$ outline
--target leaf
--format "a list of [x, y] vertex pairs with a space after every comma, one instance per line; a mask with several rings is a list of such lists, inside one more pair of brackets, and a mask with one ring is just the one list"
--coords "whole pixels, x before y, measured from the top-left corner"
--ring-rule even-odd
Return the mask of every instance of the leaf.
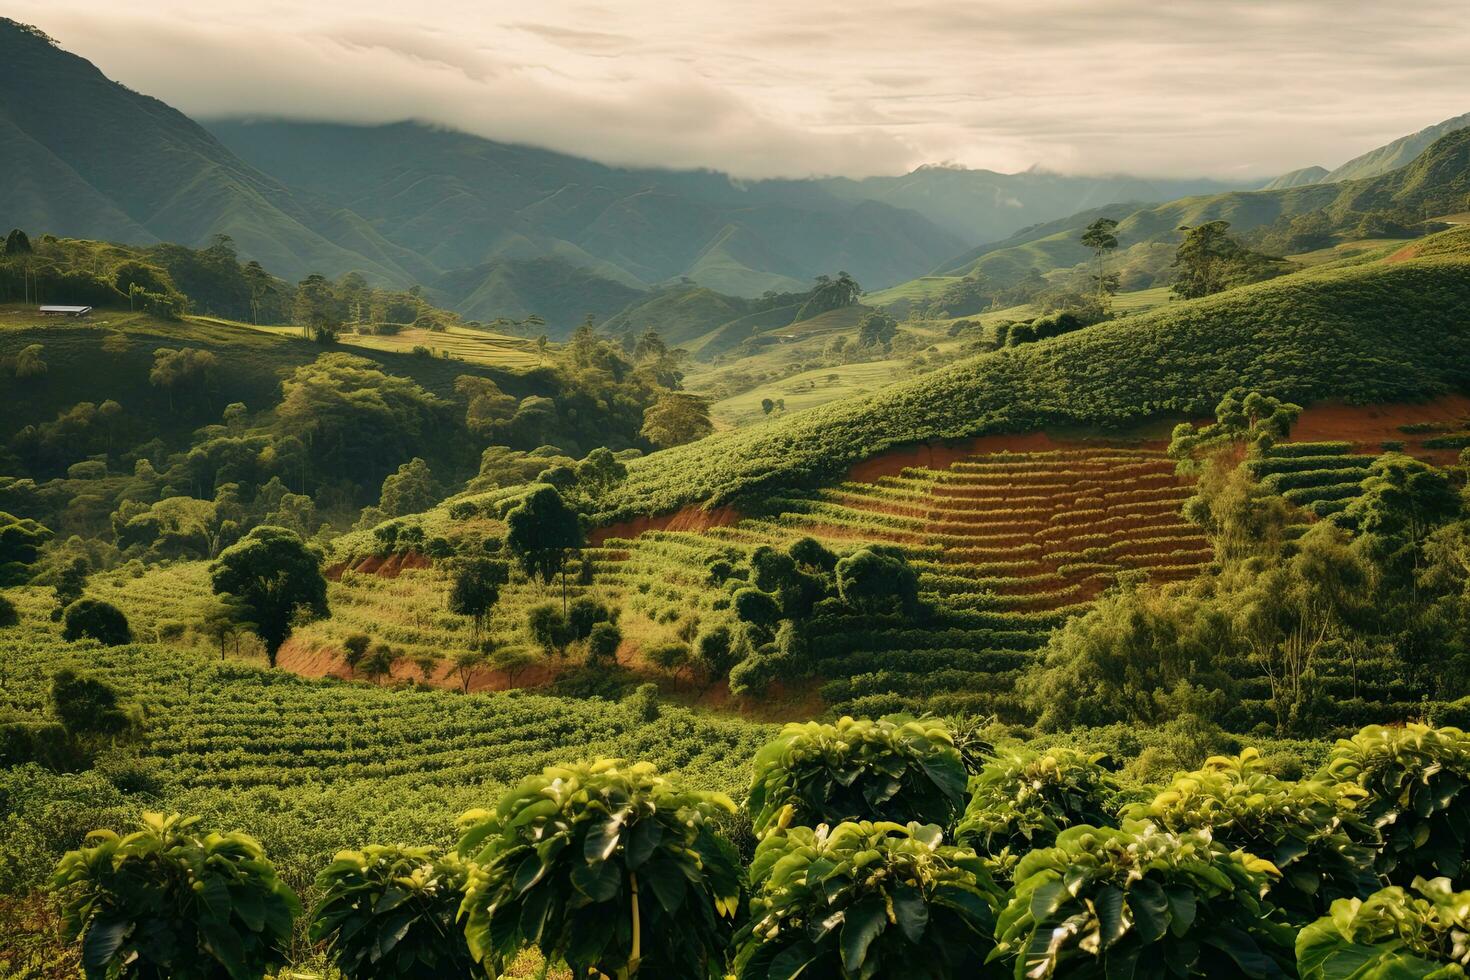
[[1124, 896], [1121, 890], [1113, 886], [1105, 886], [1099, 890], [1095, 901], [1099, 923], [1099, 936], [1101, 948], [1105, 950], [1121, 939], [1128, 932], [1129, 924], [1124, 914]]
[[871, 945], [885, 929], [887, 924], [886, 909], [879, 899], [868, 899], [848, 909], [841, 935], [840, 945], [843, 968], [850, 973], [861, 971]]
[[87, 930], [82, 949], [82, 962], [89, 975], [96, 973], [105, 973], [114, 957], [132, 931], [134, 923], [130, 920], [121, 918], [104, 918], [98, 917]]
[[820, 955], [820, 951], [803, 939], [783, 950], [772, 958], [766, 976], [770, 980], [792, 980], [797, 977]]
[[638, 874], [640, 885], [645, 886], [652, 891], [660, 906], [670, 915], [675, 915], [684, 903], [687, 889], [687, 880], [677, 864], [670, 859], [661, 857], [645, 863]]
[[921, 892], [912, 886], [898, 886], [891, 895], [895, 918], [900, 929], [909, 942], [916, 944], [920, 942], [929, 922], [929, 910]]
[[1134, 920], [1136, 934], [1142, 943], [1149, 944], [1157, 942], [1165, 936], [1170, 923], [1170, 902], [1164, 891], [1155, 881], [1145, 879], [1136, 882], [1127, 895], [1128, 907]]
[[629, 870], [637, 870], [654, 852], [663, 838], [663, 829], [657, 820], [651, 817], [645, 817], [633, 825], [625, 848], [624, 863]]

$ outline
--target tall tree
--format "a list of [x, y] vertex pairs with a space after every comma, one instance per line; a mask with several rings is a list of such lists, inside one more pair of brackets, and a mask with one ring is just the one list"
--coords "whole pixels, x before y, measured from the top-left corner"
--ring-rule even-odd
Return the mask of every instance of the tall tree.
[[210, 569], [213, 592], [232, 596], [246, 610], [265, 646], [269, 663], [274, 669], [280, 648], [289, 636], [295, 623], [305, 619], [325, 617], [329, 613], [325, 580], [321, 569], [322, 555], [293, 532], [278, 527], [260, 526], [221, 553]]
[[705, 437], [713, 431], [707, 399], [683, 392], [667, 392], [645, 411], [643, 424], [640, 435], [658, 448], [665, 448], [691, 442]]
[[508, 582], [508, 570], [504, 562], [481, 558], [475, 558], [461, 563], [455, 570], [448, 598], [449, 610], [455, 614], [471, 617], [474, 643], [479, 643], [485, 618], [499, 599], [501, 586]]
[[583, 547], [584, 538], [579, 515], [567, 505], [559, 492], [555, 488], [543, 484], [535, 486], [522, 502], [510, 510], [506, 517], [507, 532], [505, 544], [527, 574], [549, 585], [559, 574], [562, 579], [563, 613], [567, 604], [565, 569], [570, 555]]
[[1118, 291], [1119, 277], [1108, 270], [1107, 259], [1117, 248], [1119, 243], [1115, 233], [1118, 221], [1103, 216], [1091, 223], [1084, 231], [1080, 243], [1094, 252], [1094, 271], [1092, 277], [1095, 285], [1098, 308], [1105, 313], [1110, 311], [1112, 295]]
[[343, 313], [331, 285], [323, 275], [313, 273], [298, 284], [294, 312], [306, 336], [320, 343], [330, 343], [335, 341], [343, 321]]

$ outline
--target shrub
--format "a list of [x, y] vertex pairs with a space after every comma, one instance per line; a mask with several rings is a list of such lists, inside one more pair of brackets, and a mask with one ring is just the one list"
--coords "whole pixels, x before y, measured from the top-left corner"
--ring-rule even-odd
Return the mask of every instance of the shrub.
[[348, 635], [343, 641], [343, 658], [349, 669], [355, 672], [366, 656], [371, 643], [371, 637], [367, 634], [359, 632]]
[[132, 641], [132, 636], [127, 619], [120, 609], [108, 602], [84, 597], [69, 605], [65, 611], [62, 638], [68, 641], [90, 638], [108, 646], [122, 645]]
[[279, 879], [258, 842], [243, 833], [196, 835], [192, 830], [199, 818], [145, 813], [140, 830], [123, 837], [109, 830], [94, 831], [88, 838], [93, 844], [68, 853], [60, 860], [52, 883], [63, 903], [63, 930], [71, 941], [82, 937], [82, 965], [88, 977], [138, 976], [192, 978], [228, 977], [234, 980], [260, 976], [273, 966], [284, 964], [293, 918], [301, 911], [297, 898]]
[[19, 614], [14, 604], [6, 597], [0, 594], [0, 628], [6, 628], [18, 625], [19, 621]]
[[763, 833], [776, 824], [810, 826], [857, 820], [884, 820], [904, 824], [913, 822], [949, 825], [963, 802], [966, 771], [946, 727], [939, 721], [892, 714], [876, 721], [844, 717], [834, 724], [787, 724], [778, 737], [759, 750], [753, 760], [754, 775], [748, 803], [756, 833]]
[[622, 630], [613, 622], [598, 622], [591, 627], [587, 640], [587, 655], [589, 663], [616, 663], [616, 653], [623, 640]]
[[467, 876], [466, 866], [454, 855], [436, 856], [430, 848], [368, 845], [361, 851], [343, 851], [317, 876], [316, 885], [325, 892], [311, 915], [310, 939], [327, 945], [326, 952], [347, 978], [411, 978], [415, 980], [474, 977], [480, 975], [456, 920]]
[[572, 599], [567, 609], [566, 618], [573, 640], [584, 640], [590, 636], [593, 628], [597, 623], [616, 622], [617, 615], [603, 603], [592, 596], [582, 595]]
[[983, 767], [970, 783], [971, 799], [956, 829], [956, 840], [990, 857], [993, 868], [1007, 874], [1024, 851], [1052, 846], [1061, 832], [1073, 826], [1087, 824], [1100, 826], [1112, 823], [1123, 791], [1115, 776], [1102, 765], [1103, 756], [1066, 748], [1042, 750], [1008, 750]]
[[1418, 897], [1397, 886], [1388, 887], [1363, 900], [1345, 898], [1334, 902], [1330, 913], [1302, 929], [1296, 940], [1297, 967], [1301, 980], [1367, 980], [1371, 978], [1463, 978], [1470, 963], [1470, 949], [1466, 938], [1470, 931], [1470, 891], [1454, 893], [1449, 879], [1442, 877], [1431, 880], [1415, 879], [1412, 886]]
[[844, 822], [830, 829], [793, 827], [766, 836], [757, 847], [752, 868], [751, 921], [742, 931], [735, 967], [740, 980], [771, 980], [794, 977], [910, 977], [927, 980], [977, 975], [993, 945], [994, 908], [1000, 893], [972, 851], [943, 846], [940, 827], [915, 824]]
[[885, 613], [894, 612], [912, 614], [917, 607], [918, 587], [917, 575], [899, 549], [874, 546], [860, 550], [836, 562], [835, 570], [838, 593], [843, 602], [862, 613]]
[[1211, 757], [1200, 771], [1179, 774], [1150, 802], [1131, 805], [1125, 812], [1130, 819], [1148, 820], [1171, 832], [1206, 831], [1227, 848], [1243, 850], [1271, 861], [1282, 874], [1271, 886], [1270, 901], [1301, 921], [1324, 913], [1336, 899], [1369, 895], [1379, 885], [1374, 871], [1374, 849], [1359, 842], [1373, 835], [1354, 809], [1366, 794], [1357, 786], [1318, 781], [1286, 782], [1268, 773], [1258, 751], [1248, 748], [1236, 757]]
[[1445, 875], [1460, 881], [1470, 861], [1470, 738], [1457, 728], [1433, 728], [1413, 722], [1402, 728], [1366, 727], [1350, 739], [1338, 740], [1319, 778], [1355, 784], [1368, 792], [1361, 813], [1383, 837], [1377, 870], [1393, 884], [1410, 884], [1416, 877]]
[[1015, 978], [1168, 977], [1273, 977], [1289, 975], [1290, 930], [1263, 923], [1268, 908], [1258, 900], [1276, 870], [1266, 860], [1227, 850], [1204, 833], [1172, 834], [1147, 824], [1128, 823], [1123, 829], [1077, 826], [1061, 832], [1054, 847], [1031, 851], [1016, 865], [1016, 883], [998, 920], [996, 957], [1015, 957]]
[[471, 953], [487, 967], [500, 972], [525, 948], [535, 945], [547, 959], [564, 959], [574, 971], [598, 970], [610, 976], [626, 976], [636, 970], [650, 977], [720, 977], [742, 900], [742, 873], [735, 849], [713, 829], [717, 814], [734, 812], [734, 805], [722, 795], [680, 790], [645, 763], [626, 765], [611, 759], [589, 765], [549, 768], [503, 796], [494, 812], [474, 811], [463, 816], [459, 856], [474, 861], [461, 913]]

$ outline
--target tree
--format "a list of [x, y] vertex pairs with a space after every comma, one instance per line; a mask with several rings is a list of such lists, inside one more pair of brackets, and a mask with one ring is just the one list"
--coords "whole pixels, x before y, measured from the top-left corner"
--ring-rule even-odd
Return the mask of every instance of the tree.
[[207, 398], [209, 392], [214, 386], [219, 367], [218, 358], [210, 351], [186, 347], [181, 349], [159, 348], [154, 353], [154, 361], [149, 377], [150, 384], [167, 392], [170, 411], [174, 410], [176, 393], [195, 398]]
[[343, 641], [343, 658], [350, 671], [355, 675], [359, 667], [366, 657], [371, 645], [371, 637], [365, 633], [358, 632], [348, 635]]
[[120, 609], [108, 602], [89, 598], [81, 598], [66, 608], [62, 636], [64, 640], [73, 641], [85, 638], [93, 639], [106, 646], [122, 645], [132, 642], [132, 634], [126, 617]]
[[15, 356], [12, 367], [12, 373], [17, 380], [23, 380], [44, 378], [47, 374], [49, 369], [47, 364], [43, 358], [44, 346], [40, 344], [31, 344], [22, 348]]
[[739, 660], [739, 654], [730, 628], [725, 625], [717, 625], [702, 631], [696, 638], [693, 651], [693, 661], [705, 674], [705, 691], [726, 677]]
[[865, 347], [881, 347], [885, 352], [891, 349], [893, 340], [897, 333], [898, 323], [893, 317], [882, 311], [875, 310], [867, 314], [859, 324], [858, 335], [858, 343]]
[[514, 397], [503, 392], [493, 380], [473, 375], [460, 375], [454, 382], [455, 391], [466, 401], [465, 418], [466, 428], [473, 434], [486, 440], [500, 438], [509, 430], [510, 423], [516, 412], [518, 402]]
[[225, 658], [226, 640], [242, 629], [248, 628], [246, 611], [238, 602], [229, 597], [211, 596], [204, 604], [197, 617], [197, 628], [201, 634], [215, 638], [218, 642], [221, 661]]
[[451, 660], [451, 669], [457, 677], [461, 685], [462, 693], [468, 694], [470, 683], [475, 672], [486, 665], [489, 655], [482, 646], [456, 652]]
[[1176, 296], [1186, 299], [1198, 298], [1220, 292], [1233, 286], [1271, 276], [1280, 272], [1285, 263], [1241, 246], [1228, 233], [1229, 221], [1213, 220], [1194, 227], [1180, 226], [1184, 236], [1171, 266], [1176, 271], [1172, 288]]
[[137, 713], [125, 707], [117, 690], [104, 681], [78, 674], [70, 669], [63, 669], [53, 675], [49, 696], [52, 712], [68, 734], [75, 738], [116, 740], [120, 737], [137, 733], [141, 726]]
[[656, 645], [647, 651], [645, 655], [648, 661], [656, 667], [673, 675], [677, 683], [678, 674], [691, 663], [691, 653], [687, 644], [676, 642], [664, 642]]
[[572, 638], [571, 629], [562, 611], [549, 602], [533, 606], [527, 613], [527, 629], [533, 641], [548, 655], [560, 655]]
[[13, 602], [6, 596], [0, 593], [0, 629], [9, 628], [19, 624], [19, 614]]
[[838, 594], [844, 603], [862, 612], [912, 614], [918, 606], [918, 578], [901, 550], [884, 546], [871, 546], [848, 555], [836, 563], [835, 571]]
[[381, 684], [383, 678], [391, 676], [394, 667], [403, 655], [388, 644], [379, 642], [373, 645], [362, 661], [361, 666], [362, 673], [376, 684]]
[[579, 515], [567, 505], [561, 495], [555, 488], [543, 484], [534, 486], [525, 498], [507, 513], [505, 546], [517, 560], [527, 575], [549, 585], [559, 573], [562, 577], [563, 615], [567, 605], [565, 569], [570, 553], [583, 548], [584, 540]]
[[481, 558], [473, 558], [462, 562], [455, 568], [448, 598], [449, 611], [457, 615], [472, 617], [472, 633], [474, 642], [478, 644], [485, 617], [498, 601], [501, 587], [509, 581], [508, 568], [504, 562]]
[[313, 273], [298, 284], [294, 310], [296, 320], [302, 325], [305, 336], [322, 344], [335, 343], [343, 320], [343, 312], [330, 284], [323, 275]]
[[775, 407], [775, 403], [770, 397], [765, 397], [761, 399], [761, 407], [763, 414], [770, 415]]
[[326, 582], [321, 569], [322, 557], [319, 551], [306, 545], [298, 535], [282, 528], [261, 525], [221, 553], [209, 569], [214, 593], [232, 595], [247, 612], [265, 646], [269, 664], [274, 669], [279, 651], [298, 620], [325, 617], [328, 613]]
[[385, 478], [382, 484], [379, 507], [386, 517], [400, 517], [429, 510], [437, 501], [432, 475], [426, 462], [421, 457], [414, 457], [411, 461], [400, 465], [396, 471]]
[[76, 556], [66, 563], [57, 574], [53, 587], [58, 612], [62, 611], [81, 598], [84, 592], [90, 571], [89, 563], [85, 556]]
[[517, 678], [523, 670], [538, 663], [539, 659], [533, 651], [521, 645], [506, 645], [495, 648], [489, 655], [489, 667], [504, 673], [510, 686], [515, 686]]
[[30, 579], [30, 568], [39, 558], [41, 547], [53, 536], [50, 529], [32, 519], [22, 518], [0, 511], [0, 587], [23, 584]]
[[599, 665], [614, 664], [618, 661], [616, 656], [623, 639], [623, 633], [616, 623], [604, 621], [593, 625], [587, 637], [587, 658], [589, 665]]
[[1118, 223], [1115, 219], [1103, 217], [1095, 220], [1084, 231], [1080, 240], [1082, 245], [1092, 250], [1094, 257], [1094, 270], [1092, 277], [1096, 290], [1096, 301], [1099, 309], [1105, 313], [1110, 310], [1112, 297], [1119, 289], [1119, 277], [1107, 270], [1107, 259], [1117, 248], [1119, 243], [1115, 233]]
[[627, 476], [627, 467], [606, 447], [600, 447], [593, 450], [574, 467], [578, 485], [595, 501], [624, 481]]
[[698, 440], [713, 432], [713, 424], [710, 418], [708, 399], [683, 392], [667, 392], [645, 411], [640, 435], [658, 448], [666, 448]]

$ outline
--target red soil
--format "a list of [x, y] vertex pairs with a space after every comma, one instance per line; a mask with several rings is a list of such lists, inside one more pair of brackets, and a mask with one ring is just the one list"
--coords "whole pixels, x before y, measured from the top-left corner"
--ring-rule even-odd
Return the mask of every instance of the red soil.
[[967, 439], [924, 442], [895, 448], [860, 462], [850, 468], [845, 480], [856, 482], [876, 482], [880, 477], [900, 475], [904, 469], [915, 467], [944, 470], [954, 463], [964, 461], [975, 455], [1002, 452], [1041, 452], [1059, 450], [1097, 448], [1097, 443], [1076, 439], [1059, 439], [1041, 430], [1036, 432], [988, 435]]
[[432, 563], [430, 559], [421, 553], [411, 551], [401, 554], [394, 554], [384, 558], [368, 556], [351, 563], [341, 562], [328, 567], [325, 574], [330, 581], [339, 581], [344, 571], [350, 570], [358, 574], [373, 574], [385, 578], [396, 578], [404, 571], [412, 569], [426, 569], [431, 567]]
[[593, 529], [589, 535], [589, 543], [593, 546], [598, 546], [611, 538], [632, 539], [648, 531], [703, 531], [711, 528], [732, 525], [742, 517], [734, 507], [726, 506], [710, 509], [691, 505], [670, 513], [658, 515], [645, 515]]
[[1308, 407], [1292, 430], [1291, 441], [1347, 441], [1366, 452], [1378, 452], [1383, 442], [1394, 441], [1403, 442], [1410, 453], [1440, 464], [1454, 462], [1458, 451], [1427, 449], [1420, 444], [1435, 433], [1405, 434], [1398, 428], [1403, 425], [1429, 423], [1457, 426], [1470, 419], [1470, 395], [1448, 395], [1432, 401], [1419, 403], [1397, 403], [1357, 406], [1326, 402]]

